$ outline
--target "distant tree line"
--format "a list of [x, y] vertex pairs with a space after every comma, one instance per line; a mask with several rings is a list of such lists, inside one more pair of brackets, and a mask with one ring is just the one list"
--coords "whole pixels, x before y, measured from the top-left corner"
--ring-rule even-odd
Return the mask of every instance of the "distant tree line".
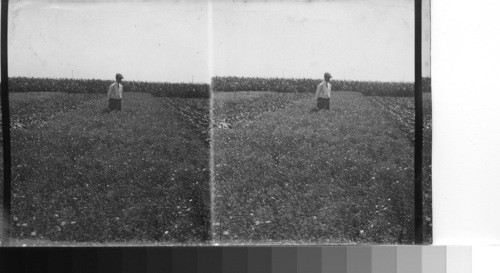
[[[310, 79], [304, 78], [300, 79], [288, 78], [270, 78], [248, 77], [212, 77], [212, 84], [213, 90], [229, 92], [236, 91], [269, 91], [282, 92], [301, 93], [316, 92], [316, 86], [321, 82], [321, 79]], [[414, 92], [414, 82], [392, 82], [370, 81], [333, 80], [332, 80], [333, 91], [345, 91], [360, 92], [368, 96], [413, 96]], [[423, 92], [431, 92], [431, 78], [423, 78], [422, 82]]]
[[[111, 80], [85, 79], [75, 79], [59, 78], [61, 79], [45, 78], [13, 77], [9, 79], [9, 92], [55, 92], [78, 93], [100, 93], [105, 94], [108, 90], [109, 85], [111, 84]], [[132, 81], [123, 81], [124, 92], [139, 92], [150, 93], [156, 96], [163, 97], [203, 98], [208, 98], [210, 94], [210, 89], [208, 84], [180, 83], [156, 82]]]
[[[212, 90], [229, 92], [238, 91], [269, 91], [291, 93], [313, 93], [321, 79], [268, 78], [247, 77], [212, 77]], [[58, 79], [46, 78], [14, 77], [9, 78], [9, 92], [55, 92], [78, 93], [106, 93], [111, 81], [107, 80], [91, 79], [72, 79], [62, 78]], [[156, 96], [163, 97], [202, 98], [209, 98], [210, 94], [210, 86], [206, 84], [132, 81], [124, 81], [123, 83], [125, 92], [139, 92], [150, 93]], [[346, 91], [359, 92], [368, 96], [413, 96], [414, 92], [414, 83], [410, 82], [353, 81], [347, 80], [332, 80], [333, 91]], [[422, 79], [422, 86], [423, 92], [431, 92], [431, 77], [426, 77]]]

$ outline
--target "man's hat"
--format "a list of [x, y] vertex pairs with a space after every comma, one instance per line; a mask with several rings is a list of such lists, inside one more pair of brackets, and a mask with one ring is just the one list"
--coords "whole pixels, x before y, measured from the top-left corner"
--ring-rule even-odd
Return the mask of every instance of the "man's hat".
[[327, 72], [325, 72], [324, 77], [327, 77], [332, 78], [331, 74]]
[[117, 78], [124, 79], [123, 75], [119, 73], [117, 73], [115, 78]]

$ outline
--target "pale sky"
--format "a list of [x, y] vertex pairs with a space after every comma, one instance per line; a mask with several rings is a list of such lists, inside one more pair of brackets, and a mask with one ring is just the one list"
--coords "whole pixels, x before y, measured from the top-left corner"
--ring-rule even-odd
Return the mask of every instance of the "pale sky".
[[[293, 1], [244, 3], [240, 1], [219, 0], [151, 1], [24, 1], [17, 0], [9, 2], [9, 76], [20, 76], [113, 79], [115, 73], [120, 72], [129, 80], [173, 82], [209, 82], [210, 75], [219, 76], [297, 77], [318, 78], [326, 71], [332, 72], [334, 79], [397, 81], [413, 81], [414, 19], [413, 0], [335, 0], [318, 2]], [[429, 46], [429, 10], [424, 8], [424, 70], [424, 76], [429, 75]]]
[[170, 82], [209, 82], [208, 68], [208, 52], [207, 3], [203, 1], [186, 1], [112, 2], [101, 1], [93, 2], [69, 1], [11, 1], [9, 8], [9, 75], [14, 76], [61, 77], [71, 78], [72, 72], [75, 78], [86, 78], [113, 79], [117, 72], [123, 73], [125, 80], [136, 80]]
[[[332, 73], [334, 79], [395, 81], [414, 81], [414, 0], [356, 0], [318, 1], [309, 2], [303, 1], [283, 2], [233, 3], [221, 0], [215, 2], [213, 6], [214, 15], [213, 34], [214, 47], [213, 64], [213, 73], [220, 76], [225, 75], [305, 78], [321, 78], [325, 71]], [[425, 62], [429, 63], [430, 44], [429, 35], [430, 24], [428, 1], [424, 26], [426, 30], [423, 63], [425, 69]], [[430, 75], [429, 66], [423, 72], [424, 77]]]

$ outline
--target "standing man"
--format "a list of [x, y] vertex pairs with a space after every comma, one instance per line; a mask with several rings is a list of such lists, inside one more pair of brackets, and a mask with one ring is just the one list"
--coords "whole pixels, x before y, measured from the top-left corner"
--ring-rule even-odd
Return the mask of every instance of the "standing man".
[[107, 97], [109, 101], [109, 105], [108, 107], [109, 111], [116, 110], [121, 111], [121, 103], [123, 90], [123, 86], [120, 82], [124, 79], [123, 78], [122, 74], [118, 73], [117, 73], [115, 79], [116, 77], [116, 82], [110, 85], [110, 86], [108, 90]]
[[324, 75], [324, 81], [317, 86], [316, 95], [317, 102], [317, 106], [318, 110], [322, 109], [329, 110], [330, 108], [330, 102], [331, 90], [332, 86], [328, 83], [332, 77], [330, 73], [326, 72]]

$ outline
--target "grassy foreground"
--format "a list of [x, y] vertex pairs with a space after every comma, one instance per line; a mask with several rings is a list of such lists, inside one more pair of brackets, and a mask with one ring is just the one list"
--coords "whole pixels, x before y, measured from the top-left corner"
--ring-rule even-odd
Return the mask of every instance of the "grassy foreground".
[[210, 226], [209, 173], [209, 151], [203, 141], [177, 112], [162, 101], [169, 98], [156, 98], [146, 93], [126, 93], [122, 112], [102, 113], [107, 101], [102, 98], [90, 100], [79, 105], [74, 109], [56, 114], [48, 120], [23, 128], [12, 130], [13, 202], [12, 212], [13, 224], [13, 237], [45, 240], [87, 242], [161, 241], [176, 242], [197, 242], [208, 239]]
[[224, 242], [272, 242], [284, 241], [338, 243], [410, 243], [413, 239], [413, 148], [409, 139], [387, 117], [384, 112], [359, 93], [335, 92], [332, 96], [331, 111], [310, 112], [316, 102], [311, 98], [298, 100], [285, 108], [263, 113], [256, 121], [240, 124], [230, 129], [215, 129], [213, 139], [215, 174], [214, 186], [215, 202], [214, 228], [217, 236]]

